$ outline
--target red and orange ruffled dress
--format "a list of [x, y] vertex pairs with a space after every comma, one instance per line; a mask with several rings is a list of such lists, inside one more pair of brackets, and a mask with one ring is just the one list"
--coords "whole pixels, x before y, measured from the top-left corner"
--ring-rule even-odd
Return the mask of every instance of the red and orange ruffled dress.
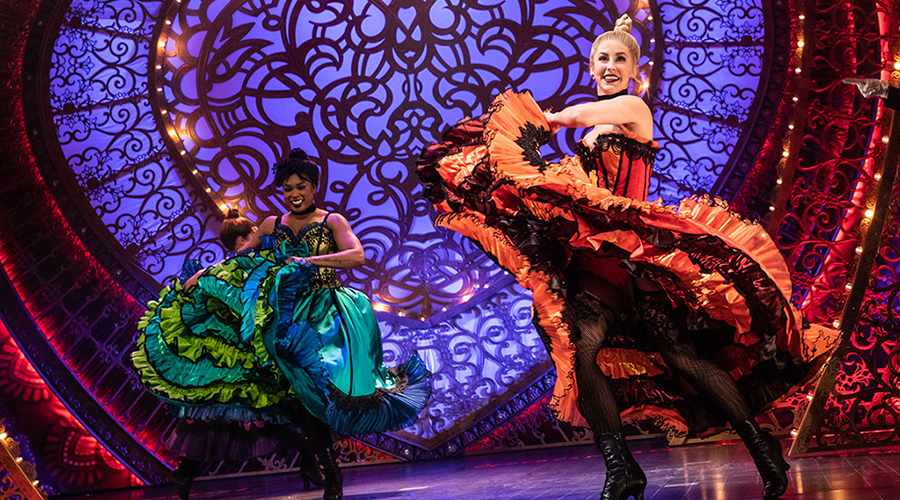
[[[578, 408], [574, 365], [573, 322], [579, 313], [568, 299], [566, 278], [575, 253], [598, 256], [590, 273], [622, 288], [622, 296], [628, 296], [632, 275], [657, 282], [680, 311], [700, 351], [731, 375], [755, 412], [773, 405], [815, 374], [837, 343], [837, 333], [822, 327], [804, 328], [802, 317], [790, 303], [791, 277], [783, 258], [764, 229], [733, 214], [720, 201], [692, 198], [683, 200], [678, 208], [646, 201], [653, 161], [658, 145], [629, 134], [602, 134], [591, 147], [579, 145], [577, 155], [553, 164], [542, 159], [538, 148], [551, 137], [544, 114], [528, 93], [505, 92], [496, 98], [488, 115], [458, 123], [422, 153], [417, 167], [425, 195], [440, 213], [434, 225], [450, 228], [473, 240], [533, 294], [535, 321], [558, 373], [550, 408], [559, 419], [581, 426], [587, 425]], [[695, 417], [697, 393], [667, 367], [651, 341], [641, 335], [637, 323], [610, 333], [596, 360], [610, 380], [625, 422], [649, 419], [675, 435], [701, 431], [712, 423]]]

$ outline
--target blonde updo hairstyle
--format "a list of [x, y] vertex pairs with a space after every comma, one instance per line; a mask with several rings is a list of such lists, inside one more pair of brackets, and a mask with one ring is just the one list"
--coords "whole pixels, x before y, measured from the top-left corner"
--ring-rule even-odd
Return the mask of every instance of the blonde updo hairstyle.
[[596, 52], [599, 46], [606, 41], [614, 41], [619, 43], [626, 47], [633, 59], [636, 68], [634, 79], [636, 83], [635, 88], [637, 89], [640, 85], [639, 77], [637, 71], [638, 63], [640, 59], [641, 53], [640, 47], [635, 39], [630, 33], [632, 26], [632, 20], [628, 14], [623, 14], [616, 22], [613, 30], [605, 32], [597, 37], [593, 43], [590, 55], [590, 67], [594, 64]]

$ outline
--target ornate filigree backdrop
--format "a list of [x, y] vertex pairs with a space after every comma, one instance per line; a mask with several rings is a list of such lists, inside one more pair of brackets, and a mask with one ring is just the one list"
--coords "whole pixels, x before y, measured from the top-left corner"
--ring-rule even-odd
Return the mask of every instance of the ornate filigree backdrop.
[[[632, 13], [645, 57], [641, 62], [662, 150], [652, 190], [669, 202], [699, 190], [730, 198], [738, 192], [766, 136], [774, 112], [787, 74], [790, 9], [786, 2], [721, 1], [699, 7], [686, 0], [659, 2], [542, 2], [485, 6], [474, 2], [174, 2], [118, 0], [45, 4], [33, 31], [24, 82], [31, 144], [43, 179], [77, 239], [58, 250], [18, 260], [11, 280], [31, 311], [54, 310], [24, 345], [27, 354], [40, 359], [47, 341], [97, 401], [74, 407], [79, 418], [93, 417], [92, 428], [123, 457], [134, 446], [105, 419], [112, 416], [152, 449], [171, 425], [159, 403], [141, 389], [127, 362], [134, 321], [160, 282], [190, 256], [213, 262], [223, 255], [213, 238], [223, 203], [239, 206], [256, 217], [280, 210], [267, 167], [291, 147], [304, 147], [324, 165], [320, 194], [325, 206], [345, 213], [364, 242], [371, 264], [344, 277], [383, 305], [380, 316], [389, 362], [418, 348], [435, 372], [436, 396], [418, 424], [400, 434], [364, 437], [363, 441], [400, 458], [439, 456], [470, 449], [535, 442], [535, 433], [503, 443], [509, 436], [542, 425], [542, 398], [552, 381], [542, 349], [529, 325], [528, 298], [512, 281], [466, 242], [434, 229], [410, 173], [416, 151], [439, 134], [445, 123], [482, 111], [494, 93], [507, 87], [532, 90], [544, 105], [558, 107], [592, 98], [583, 58], [594, 34], [609, 28], [622, 11]], [[90, 269], [71, 290], [46, 289], [44, 283], [70, 284], [68, 274], [52, 271], [63, 262], [70, 269]], [[386, 455], [345, 442], [347, 456], [383, 459]], [[139, 456], [127, 463], [152, 483], [161, 480]], [[272, 468], [292, 465], [291, 458], [274, 457], [243, 467]], [[553, 443], [580, 437], [570, 429], [559, 429]], [[82, 307], [66, 297], [88, 295], [96, 306]], [[29, 288], [54, 292], [33, 299]], [[563, 138], [563, 150], [577, 138], [571, 133]], [[43, 367], [51, 385], [61, 383]]]

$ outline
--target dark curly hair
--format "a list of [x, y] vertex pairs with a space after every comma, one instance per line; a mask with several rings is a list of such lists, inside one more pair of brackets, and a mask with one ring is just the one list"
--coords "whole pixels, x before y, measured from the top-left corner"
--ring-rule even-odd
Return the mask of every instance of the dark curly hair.
[[274, 165], [274, 182], [276, 187], [280, 187], [290, 176], [294, 174], [318, 187], [319, 175], [319, 168], [313, 161], [309, 159], [306, 153], [300, 149], [292, 149], [287, 158], [281, 160]]
[[239, 210], [232, 208], [226, 214], [225, 219], [222, 223], [220, 228], [219, 237], [225, 247], [231, 251], [237, 251], [235, 247], [238, 237], [242, 237], [246, 238], [252, 231], [254, 224], [251, 220], [242, 216]]

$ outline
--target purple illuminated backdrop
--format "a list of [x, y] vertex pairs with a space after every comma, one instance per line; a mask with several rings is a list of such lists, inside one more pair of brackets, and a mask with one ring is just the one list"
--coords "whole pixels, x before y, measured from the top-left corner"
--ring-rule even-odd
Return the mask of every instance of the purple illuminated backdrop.
[[[644, 56], [640, 62], [661, 148], [651, 192], [670, 203], [697, 191], [732, 196], [748, 171], [766, 133], [773, 108], [771, 95], [780, 95], [783, 73], [771, 67], [785, 56], [771, 53], [779, 25], [774, 9], [743, 0], [708, 2], [701, 8], [691, 1], [399, 2], [345, 2], [274, 0], [78, 1], [56, 7], [59, 25], [48, 27], [51, 56], [42, 67], [43, 121], [56, 132], [47, 141], [56, 171], [73, 203], [66, 215], [87, 220], [81, 236], [96, 257], [132, 296], [144, 301], [191, 256], [212, 264], [224, 255], [215, 237], [223, 206], [237, 206], [255, 219], [283, 209], [270, 179], [270, 165], [293, 147], [305, 148], [323, 167], [320, 195], [323, 207], [344, 213], [363, 242], [370, 263], [343, 276], [346, 284], [365, 291], [378, 303], [388, 365], [418, 349], [435, 375], [435, 395], [419, 422], [402, 432], [363, 439], [402, 459], [454, 453], [538, 399], [551, 384], [545, 352], [530, 322], [530, 297], [467, 240], [434, 228], [413, 173], [416, 154], [458, 118], [483, 112], [493, 95], [508, 87], [531, 91], [544, 106], [558, 108], [593, 98], [584, 58], [595, 35], [610, 28], [621, 13], [630, 12]], [[125, 355], [109, 368], [131, 387], [138, 386]], [[562, 150], [570, 150], [577, 132], [560, 136]], [[150, 441], [166, 430], [164, 426], [141, 437]], [[143, 412], [159, 420], [163, 411]]]

